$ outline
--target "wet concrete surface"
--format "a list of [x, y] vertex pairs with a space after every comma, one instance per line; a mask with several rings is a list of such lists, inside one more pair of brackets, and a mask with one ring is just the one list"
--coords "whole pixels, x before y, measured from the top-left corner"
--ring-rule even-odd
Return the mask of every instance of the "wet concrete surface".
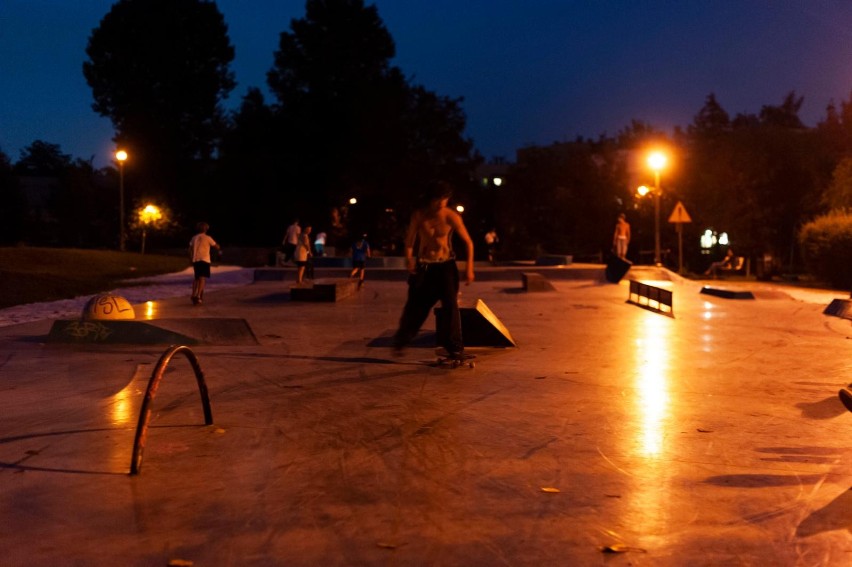
[[[477, 350], [476, 368], [434, 368], [430, 318], [418, 343], [396, 359], [387, 346], [405, 298], [404, 282], [370, 280], [357, 295], [336, 303], [291, 303], [287, 294], [291, 281], [258, 283], [217, 291], [213, 278], [203, 308], [176, 297], [137, 308], [137, 315], [153, 319], [244, 318], [260, 344], [194, 346], [210, 391], [214, 425], [205, 427], [196, 380], [186, 359], [174, 357], [157, 392], [140, 475], [128, 476], [139, 407], [162, 346], [48, 344], [49, 320], [0, 328], [0, 545], [7, 565], [166, 565], [178, 559], [201, 565], [847, 565], [852, 563], [852, 416], [837, 399], [836, 390], [852, 382], [852, 322], [821, 313], [839, 293], [760, 284], [684, 281], [662, 270], [633, 268], [630, 276], [674, 290], [674, 319], [626, 303], [628, 284], [611, 285], [587, 274], [550, 278], [557, 291], [519, 294], [521, 268], [462, 287], [463, 305], [482, 299], [512, 333], [518, 348]], [[704, 284], [752, 290], [755, 300], [737, 301], [698, 293]]]

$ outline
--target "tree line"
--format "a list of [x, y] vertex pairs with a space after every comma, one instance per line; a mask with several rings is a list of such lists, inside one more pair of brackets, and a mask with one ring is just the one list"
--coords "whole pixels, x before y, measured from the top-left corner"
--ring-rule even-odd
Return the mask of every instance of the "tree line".
[[[304, 14], [282, 32], [267, 78], [268, 101], [259, 87], [249, 87], [236, 111], [227, 112], [222, 105], [235, 86], [230, 66], [235, 54], [223, 15], [212, 0], [118, 0], [90, 34], [82, 71], [93, 93], [93, 110], [113, 121], [116, 146], [128, 150], [125, 185], [128, 204], [154, 201], [174, 211], [176, 226], [190, 227], [201, 218], [215, 227], [218, 240], [232, 245], [275, 246], [285, 227], [296, 215], [347, 246], [350, 235], [368, 232], [374, 242], [392, 252], [412, 208], [428, 185], [442, 179], [454, 184], [471, 230], [478, 236], [495, 226], [502, 237], [504, 255], [524, 256], [544, 252], [592, 255], [609, 250], [613, 222], [624, 211], [634, 226], [634, 255], [652, 240], [651, 201], [635, 198], [636, 169], [630, 161], [650, 146], [667, 148], [672, 166], [663, 173], [662, 211], [667, 212], [681, 200], [695, 221], [685, 228], [685, 242], [697, 242], [699, 233], [708, 227], [729, 233], [739, 253], [795, 259], [800, 226], [818, 214], [852, 207], [852, 100], [829, 104], [822, 122], [807, 128], [798, 117], [803, 99], [790, 92], [778, 104], [763, 106], [758, 113], [732, 116], [711, 93], [690, 124], [669, 134], [636, 120], [615, 135], [558, 144], [520, 148], [500, 187], [482, 183], [475, 173], [483, 160], [466, 134], [463, 100], [442, 96], [411, 80], [394, 64], [395, 45], [376, 8], [359, 0], [307, 0]], [[4, 196], [0, 242], [104, 247], [116, 245], [117, 200], [108, 199], [118, 184], [117, 168], [94, 169], [91, 163], [63, 154], [60, 147], [39, 139], [23, 150], [17, 163], [0, 151], [0, 190]], [[21, 179], [31, 195], [37, 178], [50, 180], [37, 209], [24, 200]], [[158, 235], [161, 245], [184, 240], [184, 233]], [[663, 245], [672, 248], [674, 235], [664, 221]], [[688, 259], [695, 271], [707, 260], [696, 253]]]

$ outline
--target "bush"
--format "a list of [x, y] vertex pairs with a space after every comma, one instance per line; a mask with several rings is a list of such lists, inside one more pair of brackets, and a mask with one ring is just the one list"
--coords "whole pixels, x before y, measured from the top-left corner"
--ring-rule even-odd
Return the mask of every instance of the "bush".
[[843, 289], [852, 289], [852, 213], [842, 210], [837, 210], [816, 218], [802, 226], [799, 235], [799, 241], [804, 259], [810, 270], [816, 277], [829, 283], [835, 287]]

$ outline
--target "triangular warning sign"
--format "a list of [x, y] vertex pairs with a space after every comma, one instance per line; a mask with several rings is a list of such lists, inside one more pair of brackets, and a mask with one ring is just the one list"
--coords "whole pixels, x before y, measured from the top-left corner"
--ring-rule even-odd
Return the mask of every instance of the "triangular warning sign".
[[691, 217], [690, 217], [682, 203], [678, 201], [675, 207], [668, 220], [669, 223], [692, 223]]

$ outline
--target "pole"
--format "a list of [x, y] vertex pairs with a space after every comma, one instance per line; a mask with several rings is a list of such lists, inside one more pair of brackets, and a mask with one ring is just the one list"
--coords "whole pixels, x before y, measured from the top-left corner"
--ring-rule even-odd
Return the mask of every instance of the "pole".
[[677, 223], [678, 243], [678, 273], [683, 276], [683, 264], [682, 241], [682, 229], [683, 225], [682, 221]]
[[655, 198], [655, 242], [654, 257], [655, 265], [659, 266], [662, 264], [661, 259], [660, 234], [660, 177], [659, 170], [655, 170], [655, 186], [654, 190]]
[[119, 230], [119, 248], [123, 253], [126, 249], [125, 223], [124, 214], [124, 161], [119, 161], [119, 168], [120, 177], [119, 190], [119, 221], [120, 225]]
[[146, 234], [146, 230], [143, 226], [142, 233], [141, 252], [141, 255], [144, 255], [145, 251]]

